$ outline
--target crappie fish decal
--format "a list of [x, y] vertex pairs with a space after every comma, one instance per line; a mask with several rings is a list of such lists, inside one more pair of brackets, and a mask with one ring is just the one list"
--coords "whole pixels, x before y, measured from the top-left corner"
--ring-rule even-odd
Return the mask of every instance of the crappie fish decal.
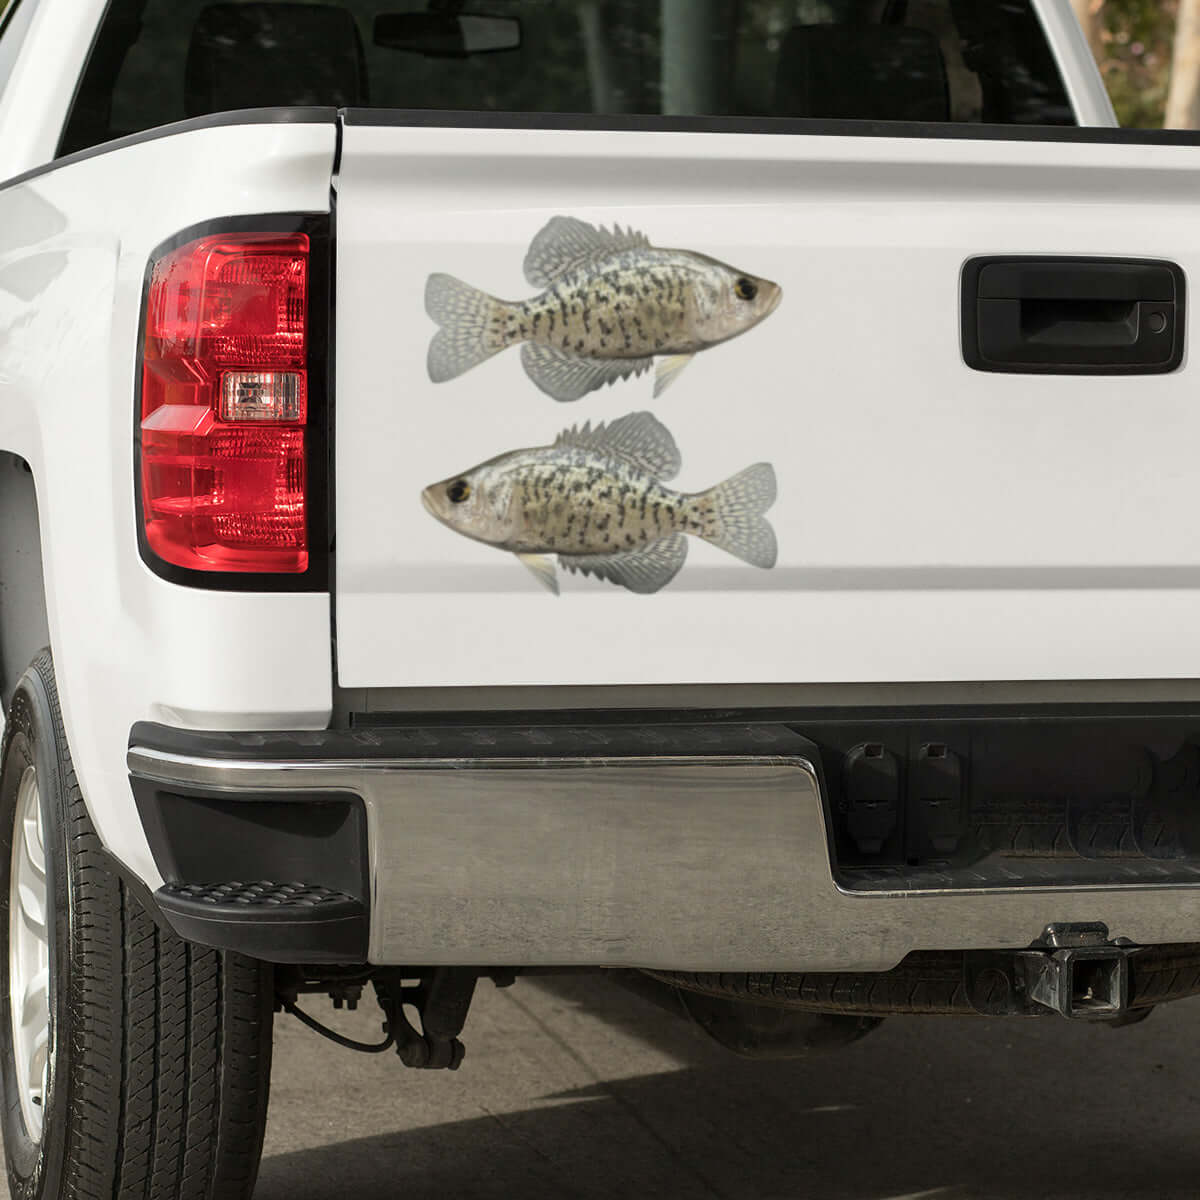
[[510, 452], [426, 488], [421, 499], [430, 515], [462, 535], [515, 554], [551, 592], [559, 593], [553, 554], [565, 569], [606, 580], [638, 593], [655, 593], [671, 581], [685, 563], [688, 535], [699, 537], [760, 569], [774, 567], [777, 555], [776, 535], [764, 515], [776, 499], [776, 477], [772, 465], [761, 462], [705, 492], [687, 494], [664, 487], [681, 469], [681, 456], [669, 431], [648, 412], [638, 412], [594, 428], [588, 423], [562, 433], [552, 446]]
[[558, 401], [573, 401], [600, 387], [644, 372], [658, 359], [654, 396], [660, 395], [696, 353], [744, 333], [770, 316], [783, 295], [779, 285], [692, 251], [654, 248], [643, 234], [615, 227], [612, 232], [569, 217], [555, 216], [533, 240], [523, 267], [528, 284], [545, 290], [530, 300], [514, 302], [497, 299], [447, 274], [432, 274], [426, 283], [426, 313], [440, 326], [429, 347], [427, 368], [434, 383], [451, 380], [512, 345], [522, 343], [522, 365], [535, 385]]

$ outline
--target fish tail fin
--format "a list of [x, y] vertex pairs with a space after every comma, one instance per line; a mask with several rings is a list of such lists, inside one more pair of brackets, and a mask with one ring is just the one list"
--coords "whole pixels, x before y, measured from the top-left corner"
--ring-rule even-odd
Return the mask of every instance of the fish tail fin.
[[492, 319], [507, 307], [505, 303], [449, 275], [439, 273], [428, 276], [425, 293], [426, 313], [441, 327], [431, 340], [427, 360], [428, 374], [432, 382], [442, 382], [458, 377], [505, 348], [503, 336], [492, 329]]
[[764, 515], [774, 502], [777, 494], [776, 476], [771, 463], [758, 463], [702, 494], [697, 499], [706, 517], [701, 537], [749, 564], [763, 568], [773, 567], [777, 559], [777, 542], [774, 530]]

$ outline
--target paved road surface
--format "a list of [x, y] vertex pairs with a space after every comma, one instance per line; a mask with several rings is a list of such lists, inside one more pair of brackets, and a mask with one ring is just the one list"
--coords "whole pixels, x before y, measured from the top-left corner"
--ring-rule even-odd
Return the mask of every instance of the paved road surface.
[[[1117, 1200], [1200, 1198], [1200, 1001], [1186, 1001], [1155, 1012], [1145, 1024], [1118, 1031], [1059, 1022], [892, 1019], [865, 1040], [839, 1053], [804, 1063], [748, 1064], [703, 1041], [680, 1021], [610, 984], [574, 977], [522, 982], [504, 992], [483, 983], [466, 1029], [467, 1059], [459, 1074], [406, 1072], [392, 1055], [368, 1057], [339, 1050], [284, 1016], [279, 1019], [267, 1150], [256, 1200], [536, 1200], [543, 1197], [678, 1197], [768, 1200], [961, 1200]], [[310, 999], [310, 1007], [356, 1037], [376, 1037], [375, 1013], [338, 1014]]]

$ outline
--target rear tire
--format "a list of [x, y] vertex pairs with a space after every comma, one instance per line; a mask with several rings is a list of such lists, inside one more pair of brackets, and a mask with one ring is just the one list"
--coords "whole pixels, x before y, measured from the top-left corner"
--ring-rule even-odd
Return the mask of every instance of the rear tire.
[[[272, 973], [264, 963], [191, 945], [157, 924], [130, 889], [111, 871], [77, 785], [64, 735], [49, 652], [43, 652], [20, 680], [9, 710], [0, 765], [0, 923], [7, 948], [0, 958], [0, 1068], [3, 1072], [3, 1132], [12, 1200], [249, 1200], [256, 1178], [267, 1111], [273, 1006]], [[37, 956], [21, 946], [20, 921], [36, 927], [37, 836], [21, 847], [30, 821], [15, 830], [22, 804], [28, 819], [30, 778], [36, 781], [41, 816], [48, 970], [48, 1036], [44, 1075], [39, 1060], [31, 1060], [25, 1026], [38, 1023], [37, 983], [24, 978]]]

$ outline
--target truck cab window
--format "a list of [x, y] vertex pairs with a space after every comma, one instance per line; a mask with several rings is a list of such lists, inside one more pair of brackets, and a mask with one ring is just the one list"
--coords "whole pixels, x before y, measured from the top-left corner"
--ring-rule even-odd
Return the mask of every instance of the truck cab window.
[[177, 120], [241, 108], [305, 105], [476, 111], [1051, 124], [1074, 124], [1068, 97], [1030, 0], [983, 6], [968, 0], [569, 0], [471, 0], [472, 8], [413, 0], [347, 0], [346, 4], [232, 0], [112, 0], [63, 139], [64, 152]]

